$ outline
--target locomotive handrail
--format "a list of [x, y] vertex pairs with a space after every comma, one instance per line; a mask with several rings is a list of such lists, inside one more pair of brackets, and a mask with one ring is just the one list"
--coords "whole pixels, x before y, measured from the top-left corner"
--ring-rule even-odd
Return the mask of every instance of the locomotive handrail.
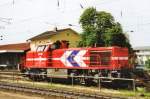
[[100, 77], [86, 76], [82, 76], [68, 75], [59, 75], [45, 74], [40, 74], [26, 73], [17, 73], [11, 72], [13, 73], [9, 73], [5, 72], [7, 73], [3, 72], [0, 72], [0, 74], [12, 74], [12, 76], [23, 75], [29, 75], [33, 76], [31, 75], [36, 76], [37, 75], [38, 76], [42, 76], [55, 77], [64, 77], [77, 78], [90, 78], [99, 79], [103, 79], [116, 80], [122, 80], [131, 81], [135, 81], [135, 79], [124, 78], [120, 78], [119, 76], [119, 78], [109, 77]]
[[[109, 77], [100, 77], [86, 76], [80, 76], [66, 75], [59, 75], [45, 74], [40, 74], [26, 73], [9, 73], [9, 74], [13, 74], [14, 76], [17, 75], [34, 75], [35, 77], [35, 75], [39, 76], [43, 76], [54, 77], [64, 77], [68, 76], [66, 77], [77, 78], [91, 78], [100, 79], [104, 79], [117, 80], [123, 80], [134, 81], [135, 79], [124, 78], [120, 78], [119, 76], [119, 78]], [[0, 71], [0, 74], [6, 74], [8, 73], [1, 73]]]

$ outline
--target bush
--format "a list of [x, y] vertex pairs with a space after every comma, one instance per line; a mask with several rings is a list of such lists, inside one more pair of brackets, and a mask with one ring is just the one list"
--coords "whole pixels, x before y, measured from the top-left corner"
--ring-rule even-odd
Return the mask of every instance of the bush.
[[147, 69], [150, 69], [150, 59], [148, 59], [145, 63]]

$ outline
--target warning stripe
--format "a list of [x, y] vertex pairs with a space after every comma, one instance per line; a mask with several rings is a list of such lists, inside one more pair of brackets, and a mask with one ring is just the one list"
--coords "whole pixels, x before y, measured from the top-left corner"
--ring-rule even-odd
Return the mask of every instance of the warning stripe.
[[44, 61], [48, 60], [48, 58], [27, 58], [26, 61]]
[[[91, 58], [87, 57], [83, 57], [80, 59], [85, 60], [89, 60]], [[52, 60], [60, 60], [60, 58], [52, 58]]]
[[128, 57], [112, 57], [111, 60], [128, 60]]

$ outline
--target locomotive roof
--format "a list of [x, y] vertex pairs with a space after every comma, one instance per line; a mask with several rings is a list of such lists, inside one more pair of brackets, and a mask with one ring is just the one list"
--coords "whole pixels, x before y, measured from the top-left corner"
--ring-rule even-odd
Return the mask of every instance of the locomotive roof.
[[[122, 48], [117, 46], [113, 46], [111, 47], [89, 47], [77, 48], [71, 48], [67, 49], [69, 48], [63, 50], [85, 50], [83, 49], [87, 50], [85, 49], [89, 50], [93, 50], [100, 49], [104, 50], [102, 49], [106, 50], [106, 49], [110, 50], [114, 48]], [[61, 48], [60, 50], [62, 50]]]

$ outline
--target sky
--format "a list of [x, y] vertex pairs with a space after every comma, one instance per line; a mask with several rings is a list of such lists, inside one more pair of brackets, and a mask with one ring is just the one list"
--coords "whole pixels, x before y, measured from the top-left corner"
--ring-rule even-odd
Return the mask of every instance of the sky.
[[[123, 28], [124, 32], [127, 32], [129, 34], [130, 42], [131, 43], [133, 47], [142, 46], [150, 46], [150, 30], [149, 32], [150, 26], [150, 8], [149, 3], [150, 5], [150, 0], [0, 0], [0, 36], [2, 35], [0, 42], [0, 46], [2, 44], [8, 44], [26, 42], [26, 40], [41, 33], [49, 30], [53, 30], [55, 26], [59, 29], [66, 28], [71, 28], [80, 33], [82, 32], [82, 30], [79, 24], [79, 20], [80, 16], [86, 8], [90, 7], [94, 7], [99, 11], [105, 11], [111, 13], [114, 17], [116, 21], [121, 23]], [[72, 24], [74, 26], [69, 26], [68, 24]]]

